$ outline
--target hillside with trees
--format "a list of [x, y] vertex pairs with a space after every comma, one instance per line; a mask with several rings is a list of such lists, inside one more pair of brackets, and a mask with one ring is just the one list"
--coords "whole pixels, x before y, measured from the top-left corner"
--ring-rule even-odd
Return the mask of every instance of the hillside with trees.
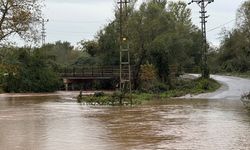
[[[135, 88], [139, 87], [140, 82], [139, 78], [142, 64], [151, 64], [155, 67], [157, 74], [157, 78], [163, 83], [169, 84], [169, 65], [175, 65], [181, 68], [194, 68], [200, 65], [200, 45], [201, 47], [200, 31], [191, 21], [191, 11], [184, 2], [170, 2], [162, 1], [160, 2], [155, 0], [142, 4], [137, 10], [133, 2], [129, 8], [129, 15], [128, 26], [131, 57], [132, 64], [135, 66], [136, 77], [134, 82]], [[92, 41], [82, 41], [83, 50], [87, 52], [92, 57], [98, 58], [97, 65], [119, 65], [119, 14], [117, 9], [116, 12], [116, 18], [112, 21], [100, 31], [98, 33], [96, 38]]]
[[244, 2], [240, 8], [238, 10], [236, 16], [236, 26], [233, 30], [229, 31], [225, 31], [223, 32], [223, 36], [220, 47], [219, 47], [218, 51], [214, 52], [210, 54], [213, 61], [209, 61], [211, 62], [211, 68], [215, 73], [222, 72], [239, 72], [244, 73], [250, 71], [250, 2], [249, 0], [245, 2]]

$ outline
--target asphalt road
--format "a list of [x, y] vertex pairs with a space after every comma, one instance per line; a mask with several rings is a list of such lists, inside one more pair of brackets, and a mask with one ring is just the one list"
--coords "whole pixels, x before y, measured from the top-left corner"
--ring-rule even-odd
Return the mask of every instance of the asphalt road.
[[[198, 99], [202, 98], [207, 99], [225, 99], [238, 100], [240, 99], [242, 94], [250, 92], [250, 79], [245, 79], [237, 77], [227, 76], [215, 75], [211, 75], [212, 78], [216, 80], [222, 84], [222, 87], [218, 90], [212, 93], [208, 93], [196, 95], [187, 95], [181, 98], [193, 98]], [[197, 77], [200, 75], [194, 74], [190, 74]]]

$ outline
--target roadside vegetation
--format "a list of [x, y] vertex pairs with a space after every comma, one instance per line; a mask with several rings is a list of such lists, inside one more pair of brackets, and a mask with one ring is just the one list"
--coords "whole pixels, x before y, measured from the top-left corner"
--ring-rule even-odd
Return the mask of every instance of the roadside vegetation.
[[60, 81], [58, 75], [45, 59], [45, 56], [41, 54], [39, 50], [33, 50], [29, 48], [17, 48], [13, 49], [0, 49], [1, 52], [6, 51], [5, 55], [2, 60], [2, 63], [0, 67], [1, 72], [0, 73], [0, 86], [3, 92], [13, 92], [17, 93], [28, 92], [52, 92], [59, 89], [60, 85]]
[[157, 93], [155, 90], [146, 92], [138, 91], [133, 92], [132, 95], [129, 94], [125, 92], [123, 93], [117, 91], [112, 94], [106, 94], [102, 92], [98, 92], [93, 95], [89, 96], [84, 96], [80, 94], [77, 98], [78, 102], [93, 105], [128, 105], [132, 104], [134, 105], [146, 103], [149, 101], [156, 100], [167, 100], [172, 98], [184, 96], [187, 94], [191, 94], [195, 95], [197, 94], [211, 92], [215, 91], [220, 88], [221, 85], [219, 83], [212, 79], [205, 79], [200, 78], [192, 80], [190, 79], [187, 80], [179, 79], [178, 83], [176, 83], [176, 87], [168, 90], [166, 89], [158, 90], [160, 89], [159, 87], [155, 87], [158, 91]]
[[230, 31], [224, 30], [222, 33], [223, 37], [221, 41], [220, 47], [217, 49], [211, 49], [211, 51], [209, 55], [209, 63], [212, 73], [222, 73], [232, 75], [236, 75], [242, 77], [249, 77], [250, 75], [250, 20], [250, 1], [248, 0], [241, 5], [236, 14], [236, 27]]

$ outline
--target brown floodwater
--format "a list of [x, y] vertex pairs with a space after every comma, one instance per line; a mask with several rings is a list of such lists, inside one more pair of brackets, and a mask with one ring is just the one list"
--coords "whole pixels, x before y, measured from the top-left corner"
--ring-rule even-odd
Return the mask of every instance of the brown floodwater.
[[250, 149], [250, 113], [244, 108], [239, 100], [173, 100], [152, 102], [146, 105], [130, 107], [113, 107], [89, 106], [78, 104], [73, 100], [66, 96], [52, 96], [8, 97], [0, 97], [0, 150], [152, 150], [161, 149], [168, 150], [181, 149], [214, 150], [246, 150]]

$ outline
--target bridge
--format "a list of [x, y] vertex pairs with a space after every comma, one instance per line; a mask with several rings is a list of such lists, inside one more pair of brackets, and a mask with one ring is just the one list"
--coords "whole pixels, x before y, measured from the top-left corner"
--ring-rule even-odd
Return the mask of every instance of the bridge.
[[[65, 87], [66, 91], [67, 90], [69, 89], [69, 85], [75, 83], [85, 83], [94, 81], [99, 80], [106, 80], [117, 81], [117, 83], [119, 83], [120, 75], [120, 66], [99, 66], [97, 67], [81, 67], [65, 68], [60, 70], [60, 76], [63, 80]], [[128, 78], [129, 74], [129, 69], [124, 67], [122, 72], [123, 72], [122, 76], [125, 78]], [[131, 78], [133, 78], [134, 74], [134, 67], [131, 67], [132, 73]]]
[[[69, 90], [69, 85], [73, 86], [74, 83], [82, 83], [86, 84], [90, 83], [94, 81], [107, 81], [112, 82], [118, 84], [120, 79], [120, 66], [99, 66], [95, 67], [89, 66], [88, 67], [84, 66], [85, 67], [76, 67], [60, 69], [60, 76], [63, 80], [65, 86], [65, 90]], [[169, 75], [171, 79], [175, 79], [178, 74], [179, 74], [178, 67], [175, 65], [170, 65], [169, 68], [170, 73]], [[129, 69], [125, 67], [123, 67], [122, 74], [122, 78], [125, 79], [129, 77]], [[135, 68], [133, 65], [131, 68], [131, 79], [133, 80], [135, 76]], [[74, 87], [70, 87], [73, 89], [74, 91]]]

